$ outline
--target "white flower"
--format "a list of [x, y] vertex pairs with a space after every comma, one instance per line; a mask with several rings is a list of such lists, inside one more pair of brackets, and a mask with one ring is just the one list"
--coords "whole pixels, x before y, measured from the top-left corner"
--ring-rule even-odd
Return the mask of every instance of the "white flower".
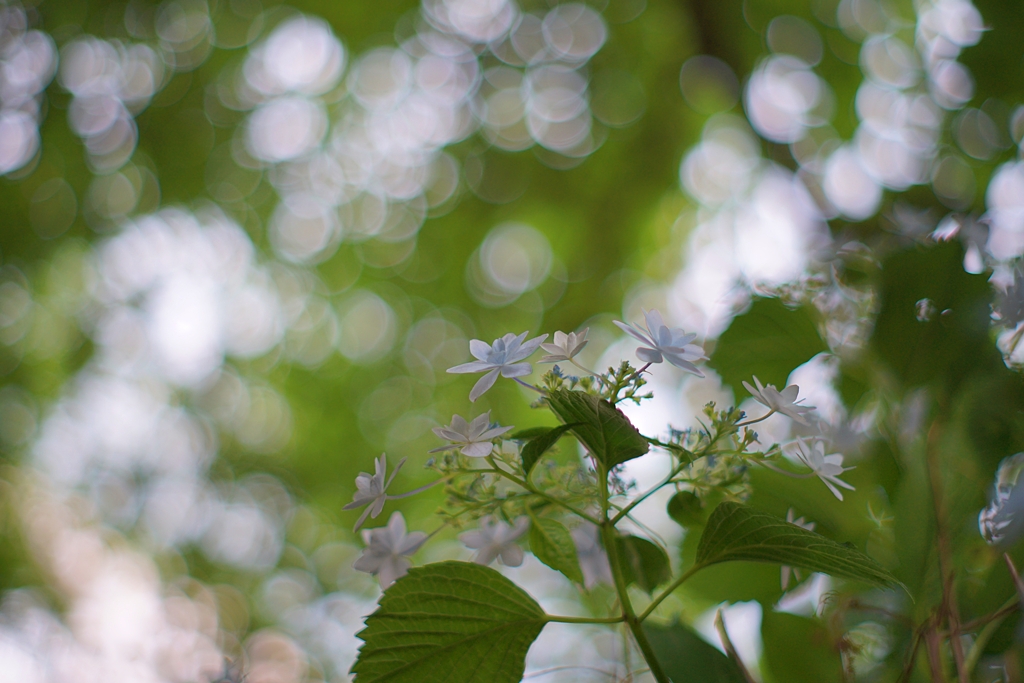
[[576, 546], [579, 563], [584, 579], [584, 586], [589, 589], [600, 583], [612, 585], [614, 580], [607, 554], [599, 541], [599, 530], [597, 526], [588, 522], [584, 522], [570, 533]]
[[[793, 574], [798, 582], [802, 579], [800, 571], [784, 564], [781, 568], [781, 586], [783, 591], [787, 590], [791, 573]], [[794, 519], [794, 512], [792, 508], [787, 511], [786, 521], [809, 531], [813, 531], [816, 525], [816, 522], [806, 522], [802, 516]]]
[[549, 354], [542, 357], [538, 362], [543, 363], [566, 361], [572, 360], [588, 343], [587, 338], [589, 327], [578, 333], [573, 332], [566, 334], [558, 330], [554, 334], [554, 343], [541, 344], [541, 348]]
[[362, 554], [353, 564], [354, 569], [378, 576], [381, 587], [385, 588], [407, 573], [411, 563], [405, 556], [414, 554], [427, 538], [426, 533], [417, 531], [407, 534], [405, 520], [401, 513], [396, 511], [392, 514], [386, 527], [363, 530], [362, 534], [364, 541], [367, 545]]
[[794, 455], [804, 464], [813, 471], [839, 500], [843, 501], [843, 495], [836, 487], [842, 487], [851, 490], [856, 490], [853, 486], [839, 479], [839, 475], [855, 468], [851, 467], [847, 468], [842, 467], [843, 455], [839, 454], [825, 455], [823, 442], [819, 440], [814, 442], [813, 446], [809, 446], [802, 438], [798, 437], [795, 443]]
[[482, 565], [490, 565], [499, 555], [503, 564], [510, 567], [517, 567], [521, 565], [524, 557], [522, 548], [515, 542], [526, 532], [529, 526], [529, 520], [525, 517], [519, 517], [512, 526], [502, 521], [490, 517], [481, 519], [479, 529], [465, 532], [459, 535], [459, 539], [468, 547], [478, 551], [472, 561]]
[[753, 378], [756, 385], [756, 389], [745, 381], [741, 382], [756, 401], [767, 407], [772, 411], [783, 414], [805, 425], [810, 425], [804, 415], [814, 410], [815, 406], [798, 405], [805, 399], [796, 400], [799, 392], [799, 385], [790, 385], [780, 391], [770, 384], [763, 386], [755, 375]]
[[691, 344], [696, 335], [684, 333], [681, 328], [670, 328], [666, 326], [659, 311], [653, 309], [645, 313], [646, 335], [637, 328], [617, 320], [612, 322], [621, 329], [647, 346], [636, 349], [637, 357], [648, 363], [660, 363], [665, 359], [671, 364], [699, 377], [705, 376], [691, 361], [705, 360], [702, 347]]
[[375, 519], [380, 513], [387, 499], [386, 491], [405, 462], [405, 457], [401, 460], [385, 484], [385, 479], [387, 467], [386, 454], [383, 454], [375, 460], [375, 474], [360, 473], [355, 480], [357, 489], [352, 502], [344, 506], [343, 510], [351, 510], [365, 505], [369, 505], [356, 522], [354, 530], [359, 530], [368, 515]]
[[490, 454], [494, 446], [491, 440], [511, 430], [513, 426], [504, 427], [498, 426], [492, 429], [488, 429], [490, 422], [490, 411], [478, 416], [468, 423], [465, 419], [458, 415], [453, 415], [451, 423], [448, 427], [440, 427], [431, 429], [439, 437], [452, 442], [452, 444], [429, 451], [433, 453], [457, 448], [465, 455], [471, 457], [484, 457]]
[[533, 369], [529, 363], [521, 362], [532, 354], [549, 335], [545, 334], [523, 343], [529, 332], [525, 332], [517, 336], [509, 333], [489, 345], [480, 340], [471, 340], [470, 345], [471, 354], [479, 360], [448, 368], [448, 373], [468, 373], [487, 372], [474, 386], [470, 394], [470, 400], [474, 401], [493, 386], [499, 374], [507, 378], [517, 378], [531, 373]]

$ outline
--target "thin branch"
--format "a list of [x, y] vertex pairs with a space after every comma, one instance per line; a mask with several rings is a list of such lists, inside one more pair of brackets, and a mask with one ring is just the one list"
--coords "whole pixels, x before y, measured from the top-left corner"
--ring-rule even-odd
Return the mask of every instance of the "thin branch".
[[[937, 449], [941, 432], [940, 416], [936, 416], [927, 434], [925, 450], [925, 463], [931, 491], [936, 523], [936, 538], [942, 593], [942, 601], [940, 619], [944, 618], [949, 624], [949, 639], [954, 659], [959, 683], [970, 683], [969, 675], [965, 669], [965, 657], [960, 637], [961, 633], [954, 584], [955, 577], [951, 563], [951, 551], [943, 496], [941, 475]], [[932, 650], [936, 645], [929, 640], [929, 654], [933, 657]]]
[[599, 668], [582, 665], [568, 665], [566, 666], [558, 666], [529, 673], [524, 675], [522, 679], [534, 678], [561, 671], [574, 670], [585, 670], [599, 673], [613, 679], [617, 678], [616, 674]]
[[498, 467], [492, 455], [487, 457], [488, 461], [491, 465], [493, 469], [489, 470], [474, 470], [478, 472], [495, 473], [518, 485], [529, 492], [545, 499], [554, 504], [558, 505], [584, 519], [594, 524], [600, 524], [601, 520], [579, 509], [574, 506], [537, 489], [530, 483]]
[[673, 470], [663, 480], [647, 491], [629, 503], [626, 507], [622, 509], [612, 518], [611, 522], [614, 526], [623, 518], [627, 516], [631, 510], [663, 487], [669, 484], [676, 475], [684, 469], [685, 465], [681, 465]]
[[897, 683], [908, 683], [912, 674], [917, 655], [923, 636], [923, 630], [919, 628], [915, 630], [915, 635], [912, 647], [906, 662]]
[[524, 387], [546, 396], [547, 392], [525, 381], [518, 377], [515, 377], [514, 380], [515, 381]]
[[[989, 616], [989, 620], [974, 640], [965, 660], [965, 668], [969, 676], [973, 673], [988, 643], [1008, 615], [1020, 607], [1018, 596], [1013, 596], [1000, 610]], [[973, 630], [968, 628], [969, 624], [963, 624], [964, 630]]]
[[771, 409], [768, 413], [763, 416], [759, 418], [749, 420], [744, 422], [740, 422], [735, 425], [736, 428], [744, 427], [761, 422], [767, 419], [777, 412], [775, 409]]
[[728, 634], [722, 614], [722, 610], [720, 608], [716, 614], [714, 624], [717, 631], [728, 656], [732, 659], [748, 683], [757, 683], [740, 658]]
[[644, 612], [638, 616], [638, 620], [642, 622], [670, 595], [689, 578], [697, 571], [703, 567], [700, 565], [695, 565], [677, 579], [648, 605]]
[[557, 623], [580, 624], [611, 624], [622, 623], [625, 621], [624, 616], [599, 618], [548, 615], [544, 618], [549, 622]]

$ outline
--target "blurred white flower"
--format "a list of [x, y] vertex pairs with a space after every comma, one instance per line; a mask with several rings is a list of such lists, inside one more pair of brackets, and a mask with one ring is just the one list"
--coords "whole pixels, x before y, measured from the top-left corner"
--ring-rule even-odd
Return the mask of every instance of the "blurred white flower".
[[1024, 487], [1018, 486], [1024, 469], [1024, 452], [1002, 459], [996, 474], [990, 503], [979, 515], [979, 527], [984, 540], [990, 544], [1010, 544], [1019, 539], [1024, 529], [1024, 515], [1020, 514], [1024, 506]]
[[362, 554], [353, 564], [354, 569], [376, 575], [383, 590], [407, 572], [412, 563], [405, 557], [415, 553], [427, 538], [427, 534], [418, 531], [406, 534], [406, 525], [403, 515], [397, 511], [392, 514], [386, 527], [364, 530], [362, 533], [364, 541], [367, 545]]
[[803, 399], [797, 400], [799, 385], [791, 385], [780, 391], [775, 386], [770, 384], [763, 386], [755, 375], [753, 378], [756, 385], [756, 389], [745, 381], [741, 382], [756, 401], [767, 407], [774, 413], [781, 413], [805, 425], [810, 425], [804, 415], [814, 410], [815, 406], [798, 405]]
[[599, 540], [599, 530], [597, 526], [588, 522], [584, 522], [570, 533], [576, 546], [579, 563], [584, 579], [584, 586], [589, 589], [601, 583], [611, 586], [614, 582], [608, 557]]
[[471, 340], [470, 345], [471, 354], [479, 360], [449, 368], [447, 372], [460, 374], [467, 373], [487, 372], [474, 386], [470, 394], [470, 400], [474, 401], [493, 386], [499, 374], [507, 378], [521, 377], [532, 372], [532, 367], [529, 363], [521, 362], [531, 355], [549, 335], [545, 334], [523, 343], [529, 332], [525, 332], [517, 336], [509, 333], [489, 345], [480, 340]]
[[637, 357], [648, 363], [660, 363], [665, 359], [671, 364], [699, 377], [705, 376], [691, 361], [705, 360], [702, 347], [691, 344], [696, 334], [686, 334], [681, 328], [670, 328], [666, 326], [659, 311], [653, 309], [645, 314], [647, 335], [632, 326], [620, 321], [613, 321], [616, 326], [646, 345], [636, 350]]
[[406, 458], [401, 460], [385, 483], [385, 479], [387, 467], [386, 454], [382, 453], [380, 457], [375, 459], [375, 474], [361, 473], [356, 478], [356, 490], [352, 502], [344, 506], [343, 510], [351, 510], [365, 505], [369, 505], [356, 522], [354, 530], [359, 530], [368, 515], [375, 519], [380, 513], [388, 497], [386, 491], [405, 462]]
[[453, 415], [451, 423], [448, 427], [440, 427], [431, 429], [439, 437], [452, 442], [451, 444], [430, 450], [433, 453], [457, 448], [465, 455], [471, 457], [485, 457], [491, 453], [494, 446], [493, 439], [511, 430], [513, 426], [504, 427], [500, 425], [489, 429], [490, 423], [490, 411], [478, 416], [468, 423], [464, 418], [458, 415]]
[[522, 548], [515, 542], [528, 530], [529, 520], [525, 517], [517, 518], [513, 526], [492, 517], [480, 519], [480, 525], [478, 529], [465, 532], [459, 535], [459, 539], [468, 547], [478, 551], [472, 561], [482, 565], [489, 565], [499, 556], [503, 564], [510, 567], [516, 567], [521, 565], [524, 557]]
[[549, 354], [544, 356], [537, 362], [544, 363], [572, 360], [588, 343], [587, 336], [590, 328], [586, 328], [578, 333], [572, 332], [567, 334], [557, 330], [554, 334], [554, 343], [541, 344], [541, 348]]
[[812, 446], [808, 445], [802, 438], [798, 437], [795, 443], [794, 454], [799, 460], [813, 471], [839, 500], [843, 501], [843, 495], [836, 487], [842, 487], [851, 490], [856, 490], [853, 486], [837, 478], [843, 473], [855, 468], [852, 467], [846, 468], [842, 467], [843, 455], [839, 454], [824, 455], [824, 443], [820, 440], [814, 442]]
[[[791, 574], [795, 577], [797, 581], [803, 580], [799, 570], [783, 564], [781, 567], [781, 586], [783, 591], [787, 590]], [[794, 512], [791, 507], [787, 512], [786, 521], [807, 530], [811, 531], [815, 530], [816, 522], [806, 522], [802, 516], [794, 519]]]

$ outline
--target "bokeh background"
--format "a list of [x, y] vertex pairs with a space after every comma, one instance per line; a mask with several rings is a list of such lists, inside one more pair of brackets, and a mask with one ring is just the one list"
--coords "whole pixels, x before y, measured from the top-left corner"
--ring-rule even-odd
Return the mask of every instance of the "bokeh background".
[[[611, 319], [635, 320], [655, 306], [710, 347], [753, 297], [813, 292], [830, 348], [793, 373], [840, 443], [855, 444], [866, 422], [837, 379], [839, 362], [862, 352], [877, 297], [866, 281], [879, 254], [933, 234], [962, 244], [966, 273], [989, 272], [1000, 293], [1015, 283], [1014, 259], [1024, 253], [1024, 43], [1024, 5], [996, 0], [829, 0], [715, 1], [380, 0], [376, 2], [221, 0], [1, 1], [0, 31], [0, 681], [212, 681], [224, 672], [226, 658], [243, 665], [251, 683], [346, 680], [359, 643], [354, 634], [380, 594], [376, 580], [350, 569], [362, 546], [343, 507], [375, 455], [409, 458], [396, 490], [428, 484], [427, 451], [439, 444], [429, 429], [469, 411], [467, 380], [444, 370], [468, 359], [468, 339], [591, 327], [585, 362], [597, 366], [633, 356]], [[553, 627], [531, 655], [528, 672], [560, 680], [604, 680], [629, 670], [612, 631]], [[743, 402], [712, 372], [698, 383], [658, 367], [653, 406], [630, 414], [648, 434], [688, 426], [706, 401]], [[554, 612], [579, 609], [569, 583], [531, 558], [512, 574]], [[505, 424], [535, 424], [520, 389], [508, 382], [477, 402]], [[760, 606], [741, 602], [726, 618], [756, 670]], [[395, 503], [415, 529], [431, 531], [439, 491]], [[1022, 306], [1004, 305], [996, 330], [1009, 364], [1015, 362]], [[420, 552], [416, 561], [469, 556], [450, 532]], [[641, 520], [671, 541], [681, 538], [655, 500]], [[661, 472], [654, 457], [628, 471], [641, 483]], [[788, 437], [788, 424], [772, 419], [763, 430], [773, 439]], [[709, 609], [717, 600], [692, 598], [691, 610]]]

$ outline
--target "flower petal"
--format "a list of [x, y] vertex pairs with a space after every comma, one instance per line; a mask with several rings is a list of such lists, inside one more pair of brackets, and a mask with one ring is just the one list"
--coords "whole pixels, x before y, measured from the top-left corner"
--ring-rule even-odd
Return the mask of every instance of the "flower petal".
[[508, 426], [506, 427], [498, 427], [488, 430], [480, 435], [479, 439], [485, 440], [489, 440], [497, 437], [515, 428], [512, 426]]
[[685, 371], [695, 375], [700, 378], [705, 377], [704, 373], [697, 368], [694, 364], [675, 354], [670, 354], [666, 353], [665, 358], [669, 363]]
[[522, 548], [514, 543], [501, 546], [500, 555], [502, 563], [509, 567], [520, 567], [524, 558], [524, 554]]
[[614, 324], [622, 330], [642, 343], [649, 345], [654, 345], [654, 341], [644, 335], [628, 324], [618, 321], [613, 321]]
[[512, 378], [528, 375], [532, 372], [532, 366], [528, 363], [516, 363], [514, 364], [502, 366], [500, 370], [503, 377]]
[[493, 363], [475, 361], [452, 367], [447, 370], [448, 373], [457, 374], [484, 372], [494, 367]]
[[493, 452], [493, 445], [490, 441], [472, 443], [462, 448], [460, 452], [469, 457], [485, 457]]
[[499, 368], [494, 368], [481, 377], [476, 383], [470, 393], [469, 397], [472, 402], [474, 402], [494, 385], [499, 374]]
[[428, 537], [426, 533], [421, 531], [417, 531], [408, 534], [403, 540], [395, 549], [396, 554], [401, 555], [411, 555], [418, 551]]
[[487, 361], [488, 357], [492, 350], [492, 346], [481, 340], [474, 339], [470, 341], [470, 351], [473, 356], [481, 361]]
[[524, 343], [515, 352], [508, 355], [506, 362], [512, 363], [520, 361], [532, 355], [537, 349], [547, 338], [549, 334], [543, 334]]
[[397, 557], [391, 556], [384, 561], [378, 573], [378, 579], [382, 589], [385, 589], [407, 573], [412, 562], [402, 557]]
[[656, 309], [652, 309], [644, 313], [646, 323], [648, 330], [652, 335], [653, 337], [659, 334], [660, 329], [666, 327], [664, 320], [660, 312]]
[[388, 479], [386, 484], [382, 487], [382, 493], [387, 490], [393, 480], [403, 466], [407, 460], [407, 458], [403, 457], [396, 466], [391, 475]]
[[636, 351], [637, 358], [649, 363], [661, 363], [663, 360], [663, 356], [661, 352], [655, 349], [640, 347]]
[[377, 573], [380, 569], [382, 563], [382, 559], [369, 554], [364, 551], [363, 555], [356, 559], [352, 566], [355, 570], [372, 574]]
[[362, 526], [370, 512], [372, 508], [367, 507], [360, 516], [357, 521], [352, 531], [358, 531]]

